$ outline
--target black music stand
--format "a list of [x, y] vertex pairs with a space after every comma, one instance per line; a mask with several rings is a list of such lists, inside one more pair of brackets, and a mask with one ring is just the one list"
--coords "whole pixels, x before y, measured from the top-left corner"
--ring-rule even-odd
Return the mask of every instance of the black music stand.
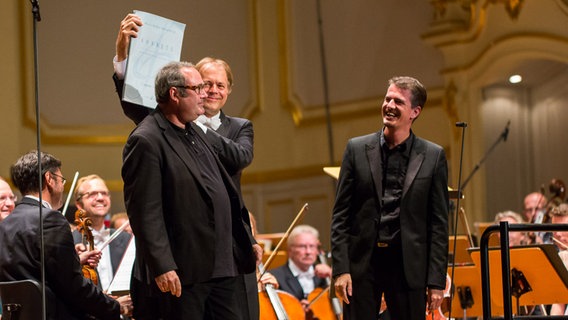
[[[518, 306], [528, 306], [545, 304], [564, 303], [568, 303], [568, 271], [560, 258], [554, 245], [550, 244], [535, 245], [512, 247], [509, 249], [511, 270], [516, 269], [510, 274], [521, 272], [523, 280], [520, 287], [513, 284], [512, 296], [517, 296], [513, 301], [513, 307], [518, 310]], [[501, 268], [501, 255], [500, 248], [489, 248], [489, 276], [491, 287], [491, 298], [492, 304], [491, 309], [499, 310], [503, 309], [503, 288]], [[470, 249], [472, 258], [478, 267], [480, 264], [480, 255], [479, 248]]]

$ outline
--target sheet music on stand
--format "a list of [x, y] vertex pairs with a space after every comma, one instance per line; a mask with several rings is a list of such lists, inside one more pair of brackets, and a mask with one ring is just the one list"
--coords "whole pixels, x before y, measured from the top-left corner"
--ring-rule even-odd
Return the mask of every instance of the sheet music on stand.
[[129, 293], [131, 276], [132, 271], [135, 258], [136, 247], [135, 244], [135, 238], [136, 237], [132, 236], [114, 277], [109, 286], [105, 291], [113, 295], [118, 296], [124, 295]]
[[123, 92], [123, 100], [145, 106], [152, 109], [156, 107], [154, 84], [155, 77], [158, 71], [165, 65], [170, 62], [180, 60], [185, 24], [181, 23], [149, 13], [137, 10], [133, 12], [142, 19], [143, 25], [140, 27], [137, 38], [131, 38], [127, 63]]

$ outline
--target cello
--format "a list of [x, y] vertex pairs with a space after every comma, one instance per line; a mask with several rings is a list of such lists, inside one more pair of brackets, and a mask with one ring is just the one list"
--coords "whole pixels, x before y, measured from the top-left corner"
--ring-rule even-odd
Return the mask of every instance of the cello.
[[[75, 223], [77, 226], [77, 230], [81, 233], [83, 237], [86, 241], [88, 245], [88, 250], [90, 251], [94, 250], [94, 238], [90, 229], [92, 222], [90, 218], [86, 217], [86, 211], [79, 209], [75, 213]], [[82, 265], [82, 271], [84, 277], [91, 280], [93, 284], [98, 285], [98, 277], [96, 269], [95, 269], [88, 265]]]
[[[304, 320], [306, 316], [303, 308], [299, 300], [298, 300], [292, 295], [286, 292], [280, 290], [276, 290], [272, 284], [268, 284], [264, 286], [266, 291], [259, 291], [260, 319], [265, 320]], [[267, 260], [264, 266], [261, 262], [258, 266], [259, 273], [258, 278], [259, 283], [266, 270], [273, 260], [276, 253], [288, 236], [291, 231], [303, 216], [308, 207], [307, 202], [302, 208], [293, 221], [284, 235], [280, 240]]]
[[[275, 289], [272, 284], [265, 284], [265, 291], [259, 291], [260, 319], [265, 320], [303, 320], [305, 317], [305, 312], [300, 302], [292, 295], [283, 291]], [[258, 268], [262, 275], [265, 271], [263, 265], [260, 263]]]
[[[308, 305], [312, 312], [312, 318], [322, 320], [342, 320], [342, 308], [341, 303], [337, 297], [331, 297], [330, 292], [331, 279], [327, 276], [326, 281], [327, 288], [315, 288], [308, 296], [309, 305]], [[327, 265], [325, 254], [321, 249], [318, 257], [319, 263], [322, 264]]]

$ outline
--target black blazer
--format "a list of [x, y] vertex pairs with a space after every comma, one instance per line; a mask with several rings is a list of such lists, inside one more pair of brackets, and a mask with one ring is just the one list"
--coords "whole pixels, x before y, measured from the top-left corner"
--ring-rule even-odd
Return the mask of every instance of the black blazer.
[[[400, 207], [400, 222], [403, 260], [402, 267], [410, 288], [416, 289], [431, 286], [444, 289], [446, 280], [448, 245], [448, 210], [449, 203], [447, 177], [447, 162], [443, 148], [426, 140], [415, 137], [407, 170]], [[373, 272], [371, 261], [371, 255], [377, 240], [377, 225], [380, 220], [380, 206], [382, 195], [382, 179], [379, 133], [349, 139], [342, 162], [333, 212], [331, 234], [333, 266], [333, 276], [349, 272], [353, 279], [362, 279]]]
[[[221, 110], [221, 126], [216, 130], [207, 130], [206, 136], [208, 142], [212, 145], [220, 160], [229, 174], [240, 193], [240, 182], [242, 170], [251, 164], [253, 157], [253, 152], [254, 134], [252, 122], [247, 119], [228, 116]], [[122, 100], [124, 80], [118, 79], [116, 75], [113, 75], [114, 83], [124, 114], [136, 124], [140, 123], [144, 118], [152, 112], [152, 109], [136, 104], [128, 102]]]
[[[215, 246], [215, 224], [212, 200], [206, 189], [197, 165], [188, 152], [184, 143], [160, 111], [156, 109], [153, 113], [145, 118], [130, 135], [124, 149], [122, 173], [124, 184], [125, 203], [136, 241], [137, 254], [134, 270], [134, 277], [147, 283], [153, 283], [155, 277], [171, 270], [176, 270], [183, 285], [209, 280], [213, 271]], [[216, 161], [227, 189], [231, 205], [233, 251], [240, 273], [249, 273], [255, 270], [255, 260], [252, 248], [253, 240], [251, 235], [248, 213], [231, 179], [215, 155]], [[203, 133], [195, 124], [191, 123], [198, 135], [205, 139]]]
[[[290, 268], [288, 262], [286, 264], [274, 269], [270, 270], [269, 272], [274, 275], [277, 280], [279, 285], [279, 289], [289, 293], [295, 296], [299, 300], [305, 299], [305, 295], [303, 290], [297, 278], [293, 274]], [[326, 280], [318, 277], [314, 277], [313, 280], [314, 284], [314, 288], [327, 288]]]
[[[87, 313], [100, 319], [120, 319], [120, 308], [119, 303], [104, 294], [88, 280], [83, 277], [79, 260], [75, 250], [69, 224], [65, 218], [59, 211], [43, 208], [42, 212], [44, 229], [45, 269], [47, 308], [48, 319], [86, 319]], [[33, 199], [24, 197], [14, 210], [0, 225], [0, 242], [2, 246], [0, 253], [0, 281], [9, 281], [31, 279], [41, 282], [40, 267], [39, 218], [39, 202]]]

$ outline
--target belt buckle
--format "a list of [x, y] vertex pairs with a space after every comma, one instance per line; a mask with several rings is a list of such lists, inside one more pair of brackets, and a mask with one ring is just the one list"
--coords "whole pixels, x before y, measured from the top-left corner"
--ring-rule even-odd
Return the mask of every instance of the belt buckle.
[[388, 243], [384, 242], [377, 242], [377, 247], [382, 248], [386, 248], [390, 245]]

